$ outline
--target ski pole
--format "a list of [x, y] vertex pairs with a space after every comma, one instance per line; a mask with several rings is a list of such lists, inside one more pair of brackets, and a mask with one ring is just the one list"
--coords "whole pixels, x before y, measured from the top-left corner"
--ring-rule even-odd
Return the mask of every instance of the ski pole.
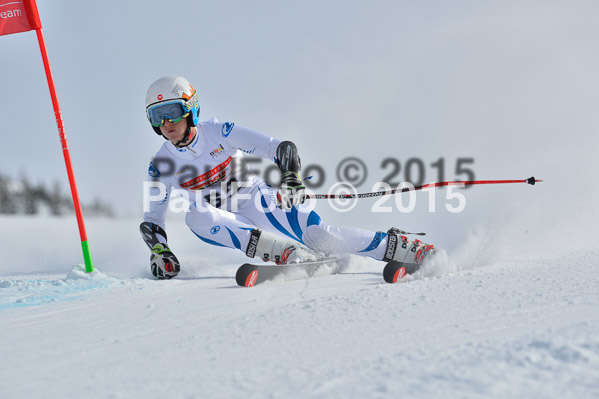
[[525, 183], [532, 185], [543, 181], [540, 179], [535, 179], [534, 176], [527, 179], [517, 180], [486, 180], [464, 181], [456, 181], [438, 182], [430, 183], [413, 187], [407, 187], [389, 190], [364, 193], [346, 194], [317, 194], [307, 195], [306, 198], [315, 199], [343, 199], [366, 198], [377, 197], [410, 191], [414, 191], [437, 187], [448, 186], [462, 186], [486, 184], [502, 184]]

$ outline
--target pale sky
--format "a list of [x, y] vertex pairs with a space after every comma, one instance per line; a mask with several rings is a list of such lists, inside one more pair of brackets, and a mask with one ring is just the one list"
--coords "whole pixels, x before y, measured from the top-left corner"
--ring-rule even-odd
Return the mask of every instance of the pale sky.
[[[476, 179], [544, 178], [549, 181], [538, 187], [475, 188], [468, 192], [470, 220], [568, 192], [577, 198], [593, 196], [596, 190], [582, 186], [583, 178], [595, 176], [599, 121], [599, 3], [590, 1], [346, 1], [145, 1], [141, 2], [54, 0], [37, 0], [59, 96], [80, 194], [84, 201], [98, 196], [112, 203], [120, 214], [141, 217], [141, 195], [149, 161], [162, 143], [145, 118], [144, 99], [148, 84], [164, 75], [184, 75], [199, 91], [202, 121], [215, 117], [255, 129], [278, 138], [292, 140], [298, 145], [304, 165], [320, 163], [327, 173], [325, 189], [336, 182], [335, 167], [346, 156], [362, 157], [369, 169], [369, 179], [358, 191], [368, 191], [392, 170], [380, 167], [383, 159], [393, 156], [403, 165], [414, 156], [425, 161], [426, 182], [437, 180], [438, 171], [429, 165], [442, 157], [445, 161], [445, 180], [455, 179], [456, 158], [473, 158]], [[0, 112], [1, 120], [0, 173], [15, 177], [24, 170], [33, 182], [59, 180], [67, 193], [67, 179], [35, 32], [0, 37]], [[352, 210], [351, 221], [318, 205], [331, 222], [349, 225], [357, 221], [370, 228], [387, 228], [392, 217], [414, 226], [416, 217], [423, 225], [448, 230], [447, 222], [438, 227], [438, 217], [420, 212], [409, 215], [368, 215], [369, 203]], [[444, 220], [458, 220], [446, 214]]]

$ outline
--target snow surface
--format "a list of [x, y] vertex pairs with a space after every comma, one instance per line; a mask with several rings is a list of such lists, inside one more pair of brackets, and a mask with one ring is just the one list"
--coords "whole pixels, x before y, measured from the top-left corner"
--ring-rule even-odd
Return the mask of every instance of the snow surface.
[[541, 255], [532, 247], [513, 245], [514, 251], [498, 251], [498, 235], [475, 230], [444, 258], [404, 282], [392, 285], [383, 282], [381, 262], [354, 257], [342, 274], [242, 288], [234, 282], [236, 267], [247, 258], [239, 253], [207, 246], [185, 231], [182, 222], [171, 224], [170, 230], [184, 268], [178, 280], [156, 281], [149, 278], [148, 252], [137, 232], [138, 220], [88, 220], [88, 230], [95, 233], [91, 246], [98, 272], [88, 276], [74, 265], [80, 256], [74, 219], [1, 217], [2, 244], [11, 249], [0, 264], [0, 374], [2, 398], [135, 398], [331, 398], [462, 397], [591, 398], [599, 396], [599, 248], [571, 245], [550, 255]]

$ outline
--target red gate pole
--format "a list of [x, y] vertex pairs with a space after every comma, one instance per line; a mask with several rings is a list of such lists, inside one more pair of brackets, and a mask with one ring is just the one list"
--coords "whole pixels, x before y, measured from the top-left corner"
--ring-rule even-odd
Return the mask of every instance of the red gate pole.
[[87, 273], [95, 271], [93, 265], [80, 202], [74, 175], [72, 165], [69, 147], [67, 142], [66, 135], [55, 86], [43, 34], [40, 20], [36, 4], [34, 0], [25, 0], [24, 3], [31, 26], [35, 28], [41, 53], [54, 111], [68, 177], [79, 230], [86, 271]]

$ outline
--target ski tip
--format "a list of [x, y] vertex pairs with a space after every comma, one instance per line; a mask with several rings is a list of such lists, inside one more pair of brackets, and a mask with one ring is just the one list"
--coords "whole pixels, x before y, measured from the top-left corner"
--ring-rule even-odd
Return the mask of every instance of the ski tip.
[[419, 270], [422, 264], [417, 263], [413, 263], [394, 261], [388, 262], [383, 271], [383, 276], [385, 281], [392, 284], [402, 279], [405, 275], [412, 274]]
[[258, 275], [259, 272], [256, 270], [252, 270], [254, 271], [251, 271], [245, 280], [244, 285], [246, 287], [253, 287], [257, 281]]
[[383, 276], [385, 281], [392, 284], [397, 282], [400, 279], [404, 277], [406, 273], [406, 268], [399, 262], [393, 261], [388, 262], [383, 271]]
[[248, 287], [253, 287], [257, 280], [258, 275], [258, 271], [253, 268], [251, 264], [245, 264], [238, 268], [236, 275], [236, 281], [239, 286]]

